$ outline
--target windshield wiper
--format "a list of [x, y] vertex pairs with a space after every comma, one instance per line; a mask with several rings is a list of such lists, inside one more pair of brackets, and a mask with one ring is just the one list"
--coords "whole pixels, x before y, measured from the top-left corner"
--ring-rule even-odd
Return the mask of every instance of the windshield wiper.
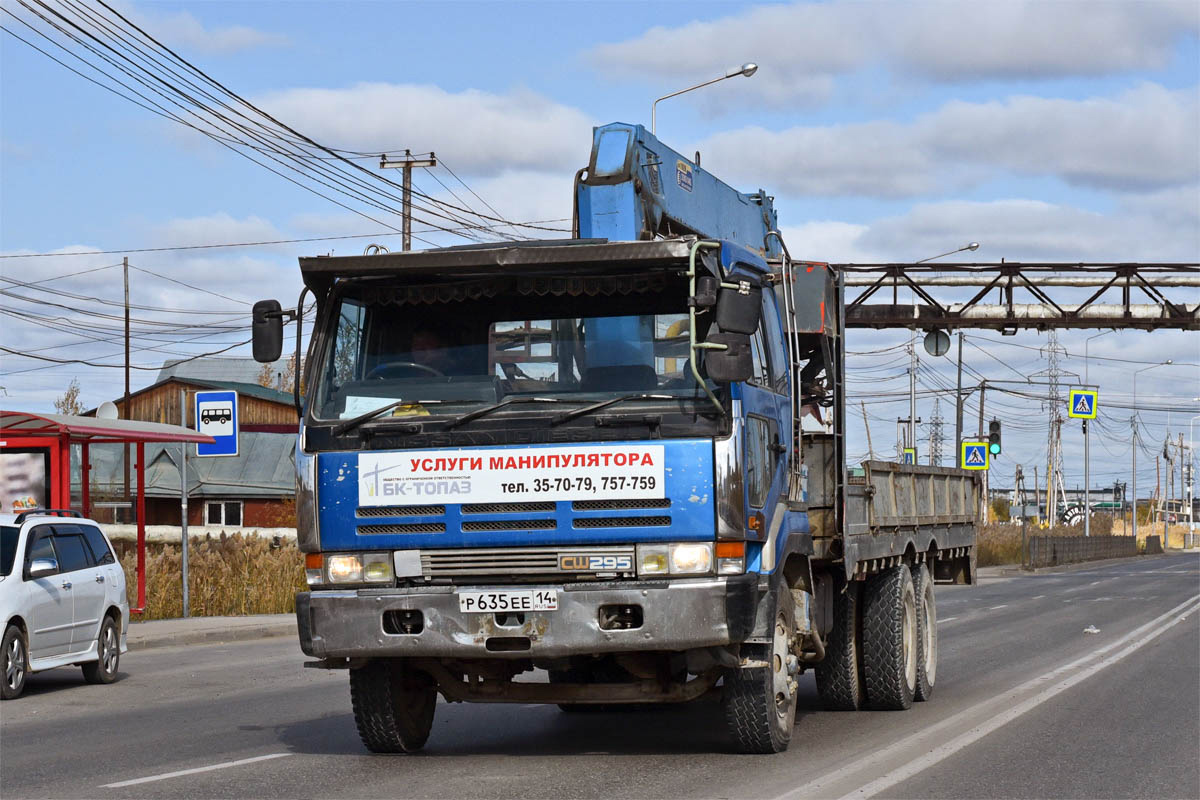
[[332, 430], [333, 435], [340, 435], [376, 417], [399, 407], [409, 405], [427, 405], [440, 404], [445, 401], [437, 400], [425, 400], [421, 401], [403, 400], [397, 400], [345, 421], [335, 426]]
[[619, 403], [631, 400], [671, 400], [680, 399], [672, 395], [638, 393], [626, 395], [606, 400], [580, 408], [562, 412], [549, 419], [549, 426], [555, 426], [570, 420]]
[[451, 419], [445, 422], [445, 429], [451, 429], [457, 427], [512, 404], [541, 403], [557, 403], [562, 401], [557, 398], [513, 395], [508, 397], [501, 401], [492, 405], [483, 407]]

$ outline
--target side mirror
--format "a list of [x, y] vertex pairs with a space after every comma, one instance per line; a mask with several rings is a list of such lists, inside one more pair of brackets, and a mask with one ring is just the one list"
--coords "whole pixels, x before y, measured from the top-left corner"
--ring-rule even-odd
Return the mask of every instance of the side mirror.
[[707, 338], [708, 343], [727, 345], [725, 350], [706, 349], [704, 362], [708, 376], [718, 383], [730, 383], [748, 380], [753, 374], [752, 356], [749, 335], [737, 333], [712, 333]]
[[29, 573], [31, 578], [38, 578], [56, 574], [59, 570], [59, 566], [56, 559], [48, 558], [37, 558], [32, 561]]
[[696, 292], [692, 299], [692, 305], [698, 308], [707, 308], [716, 305], [719, 287], [719, 280], [712, 276], [699, 276], [696, 281]]
[[751, 335], [757, 328], [761, 315], [762, 287], [752, 285], [749, 281], [740, 280], [738, 289], [721, 288], [717, 303], [716, 322], [722, 332]]
[[254, 359], [261, 363], [274, 362], [280, 358], [282, 349], [283, 331], [283, 322], [280, 303], [275, 300], [263, 300], [254, 304], [252, 311], [252, 349]]

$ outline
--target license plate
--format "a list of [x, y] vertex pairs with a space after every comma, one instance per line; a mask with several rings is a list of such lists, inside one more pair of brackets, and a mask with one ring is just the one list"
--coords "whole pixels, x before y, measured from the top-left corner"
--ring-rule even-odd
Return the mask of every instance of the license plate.
[[459, 593], [460, 612], [469, 613], [517, 612], [534, 611], [558, 611], [557, 590], [540, 590], [509, 590]]

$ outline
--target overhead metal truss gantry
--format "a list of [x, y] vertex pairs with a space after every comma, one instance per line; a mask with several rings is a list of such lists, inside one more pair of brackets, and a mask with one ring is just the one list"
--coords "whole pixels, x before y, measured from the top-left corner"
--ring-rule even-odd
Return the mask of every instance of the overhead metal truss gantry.
[[[856, 328], [980, 328], [1014, 332], [1020, 328], [1043, 330], [1054, 328], [1116, 328], [1200, 330], [1200, 263], [934, 263], [830, 264], [842, 277], [845, 288], [846, 326]], [[901, 302], [901, 290], [911, 290], [914, 296], [910, 302]], [[1062, 295], [1067, 292], [1085, 299], [1069, 302]], [[985, 302], [991, 292], [996, 292], [996, 302]], [[1171, 290], [1172, 300], [1162, 290]]]

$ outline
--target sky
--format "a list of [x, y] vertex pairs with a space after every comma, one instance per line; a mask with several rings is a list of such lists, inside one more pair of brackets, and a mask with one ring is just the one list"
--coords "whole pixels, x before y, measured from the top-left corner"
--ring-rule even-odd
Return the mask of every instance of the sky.
[[[658, 136], [680, 152], [701, 151], [704, 167], [741, 190], [771, 193], [793, 257], [832, 262], [912, 261], [980, 241], [975, 261], [1200, 261], [1200, 3], [1185, 2], [978, 2], [675, 3], [409, 2], [111, 2], [114, 9], [210, 76], [309, 138], [362, 156], [353, 162], [374, 171], [379, 151], [437, 152], [440, 167], [413, 175], [418, 192], [494, 217], [541, 226], [500, 231], [550, 237], [569, 235], [572, 176], [587, 160], [592, 126], [614, 121], [648, 123], [652, 100], [754, 60], [759, 70], [658, 104]], [[395, 215], [320, 187], [323, 197], [194, 130], [117, 96], [122, 75], [62, 31], [112, 17], [103, 7], [80, 0], [0, 1], [0, 347], [0, 401], [0, 407], [46, 412], [74, 378], [88, 409], [123, 393], [122, 256], [129, 258], [134, 388], [151, 383], [162, 361], [231, 348], [224, 355], [245, 355], [249, 304], [268, 296], [293, 305], [300, 289], [297, 256], [357, 253], [372, 242], [399, 249]], [[1064, 385], [1086, 379], [1100, 389], [1100, 414], [1091, 439], [1092, 486], [1130, 480], [1135, 370], [1140, 431], [1139, 495], [1154, 487], [1164, 438], [1186, 437], [1200, 406], [1200, 335], [1175, 331], [1064, 331], [1058, 336]], [[1005, 449], [993, 472], [992, 485], [1011, 485], [1014, 465], [1045, 471], [1048, 427], [1044, 380], [1048, 334], [967, 331], [964, 384], [994, 381], [984, 412], [1003, 420]], [[866, 457], [865, 410], [875, 454], [895, 452], [896, 418], [907, 416], [907, 331], [850, 332], [851, 455]], [[918, 447], [924, 462], [935, 398], [945, 425], [944, 464], [952, 459], [954, 356], [930, 357], [918, 347]], [[1063, 426], [1066, 486], [1083, 485], [1082, 434], [1076, 420]], [[464, 235], [429, 231], [429, 222], [462, 227], [427, 214], [416, 225], [417, 247], [466, 243]], [[1195, 305], [1200, 288], [1171, 289], [1168, 296]], [[196, 246], [298, 239], [313, 241], [200, 249]], [[977, 393], [966, 403], [967, 432], [977, 418]]]

